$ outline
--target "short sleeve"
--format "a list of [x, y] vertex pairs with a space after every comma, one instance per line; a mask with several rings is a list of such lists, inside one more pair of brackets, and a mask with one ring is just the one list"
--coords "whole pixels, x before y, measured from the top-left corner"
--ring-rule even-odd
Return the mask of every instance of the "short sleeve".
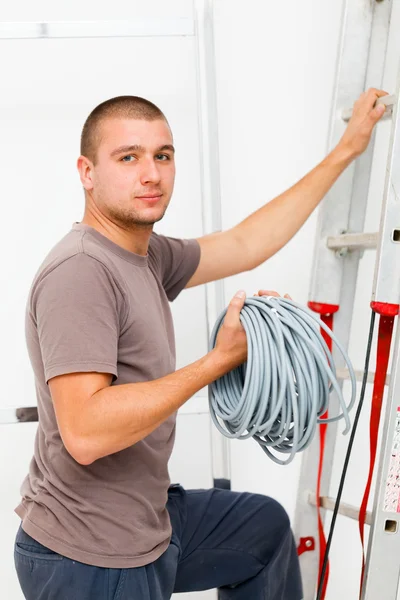
[[101, 372], [113, 374], [115, 380], [118, 375], [117, 366], [119, 331], [123, 297], [105, 266], [97, 260], [81, 252], [66, 260], [44, 276], [38, 283], [32, 292], [31, 305], [31, 314], [36, 325], [46, 381], [58, 375], [76, 372]]
[[156, 261], [159, 269], [162, 284], [169, 300], [173, 301], [185, 287], [198, 267], [200, 260], [200, 246], [197, 240], [193, 239], [181, 239], [154, 234], [152, 234], [151, 247], [155, 254]]

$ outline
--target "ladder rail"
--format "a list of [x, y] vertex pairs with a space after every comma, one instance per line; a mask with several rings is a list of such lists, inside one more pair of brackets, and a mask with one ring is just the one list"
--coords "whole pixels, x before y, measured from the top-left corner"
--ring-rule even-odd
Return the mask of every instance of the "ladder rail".
[[[368, 546], [366, 567], [362, 595], [362, 600], [372, 600], [384, 592], [385, 600], [396, 600], [399, 586], [400, 564], [400, 494], [397, 482], [400, 477], [400, 328], [397, 318], [393, 363], [386, 405], [384, 424], [382, 430], [382, 445], [378, 455], [378, 464], [373, 516]], [[400, 299], [400, 240], [393, 239], [393, 233], [400, 224], [400, 169], [400, 57], [397, 57], [398, 85], [399, 94], [393, 110], [393, 119], [382, 209], [379, 244], [376, 261], [372, 298], [374, 302], [383, 303], [387, 306], [393, 306], [393, 314], [398, 314]], [[400, 1], [396, 6], [398, 23], [400, 23]]]

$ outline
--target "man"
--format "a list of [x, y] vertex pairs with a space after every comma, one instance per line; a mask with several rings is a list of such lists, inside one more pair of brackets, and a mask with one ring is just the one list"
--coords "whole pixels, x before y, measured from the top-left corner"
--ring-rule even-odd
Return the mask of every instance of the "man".
[[373, 89], [362, 95], [356, 104], [354, 114], [339, 145], [317, 167], [293, 187], [230, 230], [194, 240], [173, 239], [153, 234], [153, 225], [163, 217], [172, 195], [175, 173], [173, 139], [166, 118], [156, 106], [144, 99], [127, 96], [110, 99], [94, 109], [83, 126], [78, 170], [85, 193], [85, 216], [49, 253], [34, 279], [27, 304], [26, 337], [37, 389], [39, 424], [30, 472], [22, 487], [22, 500], [16, 511], [23, 521], [15, 542], [15, 563], [22, 589], [27, 600], [165, 600], [174, 592], [219, 588], [222, 600], [301, 600], [302, 594], [296, 550], [287, 514], [275, 500], [256, 494], [241, 494], [223, 490], [185, 490], [180, 486], [170, 486], [167, 464], [173, 447], [176, 412], [193, 394], [246, 360], [246, 336], [238, 318], [246, 295], [241, 291], [232, 299], [214, 349], [196, 362], [176, 371], [173, 329], [169, 304], [182, 290], [254, 268], [282, 248], [299, 229], [344, 169], [365, 149], [382, 109], [373, 105], [385, 92]]

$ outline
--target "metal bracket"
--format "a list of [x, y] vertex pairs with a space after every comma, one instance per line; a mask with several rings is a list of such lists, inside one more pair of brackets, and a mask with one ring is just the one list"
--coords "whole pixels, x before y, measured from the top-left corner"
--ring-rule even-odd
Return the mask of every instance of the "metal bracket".
[[311, 537], [304, 537], [300, 538], [299, 545], [297, 551], [299, 556], [306, 552], [310, 552], [315, 550], [316, 546], [315, 542], [315, 538], [310, 536]]

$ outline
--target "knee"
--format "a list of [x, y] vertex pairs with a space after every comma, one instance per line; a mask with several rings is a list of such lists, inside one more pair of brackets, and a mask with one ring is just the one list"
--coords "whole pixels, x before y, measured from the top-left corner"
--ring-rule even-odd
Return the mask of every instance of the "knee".
[[289, 517], [283, 506], [277, 501], [271, 497], [260, 495], [254, 495], [253, 499], [255, 509], [252, 520], [251, 528], [252, 532], [253, 546], [255, 553], [263, 564], [267, 564], [271, 560], [274, 555], [278, 554], [284, 549], [289, 551], [293, 543], [293, 536]]
[[276, 500], [271, 497], [257, 494], [257, 501], [259, 508], [259, 521], [260, 527], [264, 522], [268, 527], [268, 531], [273, 534], [280, 534], [280, 536], [284, 536], [291, 528], [290, 520], [288, 514], [282, 505]]

